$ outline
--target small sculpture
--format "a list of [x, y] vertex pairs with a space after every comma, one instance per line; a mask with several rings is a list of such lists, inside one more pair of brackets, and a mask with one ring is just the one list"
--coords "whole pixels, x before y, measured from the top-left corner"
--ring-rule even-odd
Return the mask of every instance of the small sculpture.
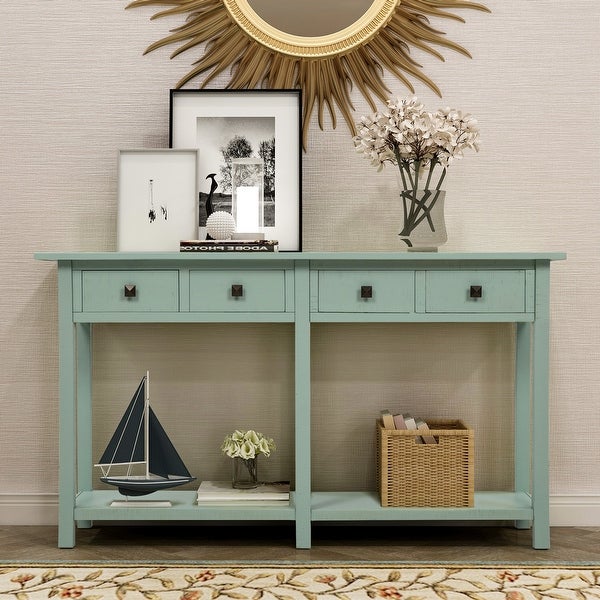
[[205, 204], [206, 208], [207, 218], [214, 212], [214, 208], [212, 202], [213, 195], [219, 184], [215, 181], [216, 173], [210, 173], [205, 179], [211, 179], [211, 187]]
[[226, 240], [231, 239], [236, 227], [235, 221], [233, 217], [230, 213], [223, 211], [215, 211], [208, 218], [206, 224], [207, 233], [211, 236], [212, 239], [219, 240]]

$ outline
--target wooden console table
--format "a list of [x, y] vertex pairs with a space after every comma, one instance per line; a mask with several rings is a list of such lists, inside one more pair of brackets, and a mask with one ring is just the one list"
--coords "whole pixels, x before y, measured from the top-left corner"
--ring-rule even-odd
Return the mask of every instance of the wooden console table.
[[[139, 520], [192, 521], [196, 520], [287, 521], [296, 523], [296, 547], [311, 547], [311, 523], [317, 521], [514, 520], [519, 527], [531, 525], [534, 548], [549, 549], [548, 432], [548, 377], [550, 261], [567, 258], [560, 253], [266, 253], [258, 255], [251, 253], [44, 253], [35, 254], [36, 259], [58, 262], [60, 438], [59, 451], [59, 547], [74, 547], [76, 524], [87, 527], [94, 520], [128, 521]], [[110, 508], [109, 503], [119, 492], [93, 489], [91, 437], [91, 357], [90, 336], [93, 323], [282, 322], [295, 323], [295, 484], [289, 507], [197, 506], [194, 491], [164, 491], [173, 504], [171, 508]], [[512, 492], [476, 492], [474, 508], [383, 508], [376, 492], [312, 492], [311, 487], [311, 401], [310, 344], [311, 322], [510, 322], [516, 325], [515, 381], [515, 480]]]

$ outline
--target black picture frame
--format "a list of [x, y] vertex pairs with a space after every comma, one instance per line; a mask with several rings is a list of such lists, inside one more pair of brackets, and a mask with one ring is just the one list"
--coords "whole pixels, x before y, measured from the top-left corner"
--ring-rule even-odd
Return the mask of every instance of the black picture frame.
[[[169, 148], [194, 148], [198, 150], [199, 227], [202, 227], [202, 215], [206, 216], [204, 205], [214, 180], [218, 186], [210, 200], [216, 210], [227, 210], [227, 149], [241, 143], [245, 152], [250, 145], [254, 156], [261, 152], [268, 155], [273, 164], [272, 184], [269, 188], [269, 210], [265, 210], [264, 237], [278, 241], [280, 251], [302, 251], [302, 142], [301, 138], [302, 116], [302, 93], [299, 89], [265, 90], [171, 89], [170, 97]], [[218, 173], [223, 176], [219, 182]], [[204, 235], [201, 228], [199, 236]]]

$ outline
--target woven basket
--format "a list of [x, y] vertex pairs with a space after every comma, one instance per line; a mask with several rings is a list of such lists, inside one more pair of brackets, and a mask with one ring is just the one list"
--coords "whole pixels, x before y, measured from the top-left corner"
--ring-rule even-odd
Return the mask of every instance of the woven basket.
[[400, 430], [384, 429], [379, 420], [377, 424], [378, 477], [381, 505], [385, 507], [472, 507], [474, 500], [474, 472], [473, 431], [465, 426], [461, 421], [435, 420], [426, 420], [430, 428], [429, 435], [434, 436], [438, 443], [434, 444], [416, 443], [423, 432], [416, 430]]

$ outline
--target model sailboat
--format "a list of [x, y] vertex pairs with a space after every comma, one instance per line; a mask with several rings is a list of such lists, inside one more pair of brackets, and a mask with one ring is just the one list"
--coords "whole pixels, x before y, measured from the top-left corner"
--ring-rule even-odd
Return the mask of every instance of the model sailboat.
[[[101, 481], [117, 487], [120, 493], [126, 496], [144, 496], [153, 492], [182, 485], [197, 479], [190, 474], [182, 460], [150, 406], [149, 399], [149, 372], [142, 379], [129, 405], [98, 464], [102, 471]], [[126, 474], [119, 476], [109, 474], [114, 467], [119, 467]], [[142, 474], [133, 474], [135, 468], [146, 471]]]

